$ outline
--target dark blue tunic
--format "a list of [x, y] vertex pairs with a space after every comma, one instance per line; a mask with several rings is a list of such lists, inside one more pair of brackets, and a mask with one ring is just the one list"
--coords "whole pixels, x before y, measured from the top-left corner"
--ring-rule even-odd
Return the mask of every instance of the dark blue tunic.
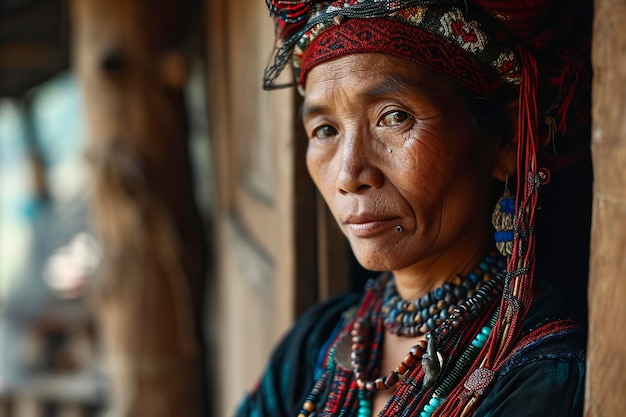
[[[476, 410], [473, 416], [534, 417], [567, 417], [582, 416], [583, 407], [585, 370], [584, 354], [586, 342], [585, 332], [579, 326], [544, 336], [522, 346], [497, 373], [496, 379]], [[342, 313], [359, 304], [360, 295], [352, 294], [331, 299], [313, 306], [298, 320], [273, 353], [264, 375], [257, 386], [242, 402], [237, 412], [236, 417], [296, 417], [314, 382], [315, 370], [320, 358], [320, 352], [325, 352], [325, 345], [342, 319]], [[523, 335], [539, 327], [557, 319], [567, 318], [566, 310], [559, 301], [559, 294], [551, 287], [543, 286], [534, 300], [523, 326]]]

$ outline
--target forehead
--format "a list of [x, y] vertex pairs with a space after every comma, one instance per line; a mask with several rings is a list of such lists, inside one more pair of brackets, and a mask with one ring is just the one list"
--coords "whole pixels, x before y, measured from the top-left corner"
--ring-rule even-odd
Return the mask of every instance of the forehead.
[[344, 56], [318, 65], [309, 72], [305, 86], [305, 102], [313, 102], [326, 99], [340, 91], [352, 95], [367, 97], [390, 94], [396, 96], [400, 95], [419, 96], [426, 98], [441, 98], [459, 94], [459, 90], [455, 82], [444, 76], [417, 63], [393, 56], [383, 54], [365, 53]]

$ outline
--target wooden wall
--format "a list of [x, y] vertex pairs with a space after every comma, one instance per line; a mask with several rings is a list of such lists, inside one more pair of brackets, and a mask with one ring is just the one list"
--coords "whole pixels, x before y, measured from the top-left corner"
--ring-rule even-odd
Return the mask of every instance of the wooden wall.
[[595, 0], [593, 47], [592, 57], [594, 66], [592, 147], [594, 166], [594, 187], [589, 296], [589, 335], [587, 364], [586, 417], [626, 416], [626, 303], [626, 293], [626, 32], [622, 26], [626, 16], [626, 0]]
[[218, 416], [231, 415], [236, 404], [259, 377], [272, 349], [300, 310], [316, 299], [314, 201], [315, 195], [304, 170], [303, 152], [306, 141], [298, 137], [296, 128], [297, 96], [293, 89], [270, 92], [262, 91], [262, 74], [271, 54], [275, 35], [264, 1], [232, 0], [228, 2], [210, 0], [206, 4], [207, 68], [210, 138], [215, 168], [217, 198], [214, 210], [215, 233], [211, 239], [215, 257], [214, 286], [209, 292], [210, 317], [214, 319], [208, 331], [216, 350], [211, 371]]

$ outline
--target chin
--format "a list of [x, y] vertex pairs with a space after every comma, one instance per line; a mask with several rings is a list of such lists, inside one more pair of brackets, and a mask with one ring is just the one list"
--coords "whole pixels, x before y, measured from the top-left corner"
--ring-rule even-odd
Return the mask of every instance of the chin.
[[377, 256], [373, 257], [372, 256], [360, 255], [355, 251], [355, 256], [360, 265], [364, 268], [371, 271], [379, 272], [393, 270], [394, 265], [390, 264], [388, 261], [388, 257], [384, 257], [384, 260]]
[[372, 271], [391, 271], [405, 267], [410, 259], [405, 258], [407, 254], [395, 242], [391, 242], [387, 240], [378, 239], [362, 240], [357, 239], [353, 241], [349, 238], [351, 248], [356, 259], [363, 268]]

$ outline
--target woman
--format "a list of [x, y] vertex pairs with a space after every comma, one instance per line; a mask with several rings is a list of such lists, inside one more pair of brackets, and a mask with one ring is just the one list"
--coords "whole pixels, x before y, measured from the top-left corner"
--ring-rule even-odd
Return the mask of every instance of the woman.
[[[266, 87], [271, 88], [290, 59], [297, 85], [304, 97], [302, 116], [309, 142], [306, 162], [309, 172], [360, 262], [368, 270], [387, 271], [369, 282], [364, 295], [339, 297], [316, 306], [302, 317], [276, 350], [260, 384], [241, 405], [238, 415], [419, 416], [581, 416], [584, 381], [584, 334], [560, 303], [560, 293], [541, 276], [546, 272], [536, 267], [535, 221], [539, 189], [549, 181], [549, 170], [539, 167], [537, 157], [540, 145], [582, 131], [568, 119], [579, 107], [577, 86], [584, 84], [584, 59], [558, 42], [546, 22], [572, 23], [571, 16], [546, 2], [499, 2], [480, 0], [468, 2], [346, 0], [334, 2], [276, 1], [267, 3], [277, 23], [282, 44], [266, 74]], [[493, 210], [493, 178], [500, 180], [500, 196]]]

